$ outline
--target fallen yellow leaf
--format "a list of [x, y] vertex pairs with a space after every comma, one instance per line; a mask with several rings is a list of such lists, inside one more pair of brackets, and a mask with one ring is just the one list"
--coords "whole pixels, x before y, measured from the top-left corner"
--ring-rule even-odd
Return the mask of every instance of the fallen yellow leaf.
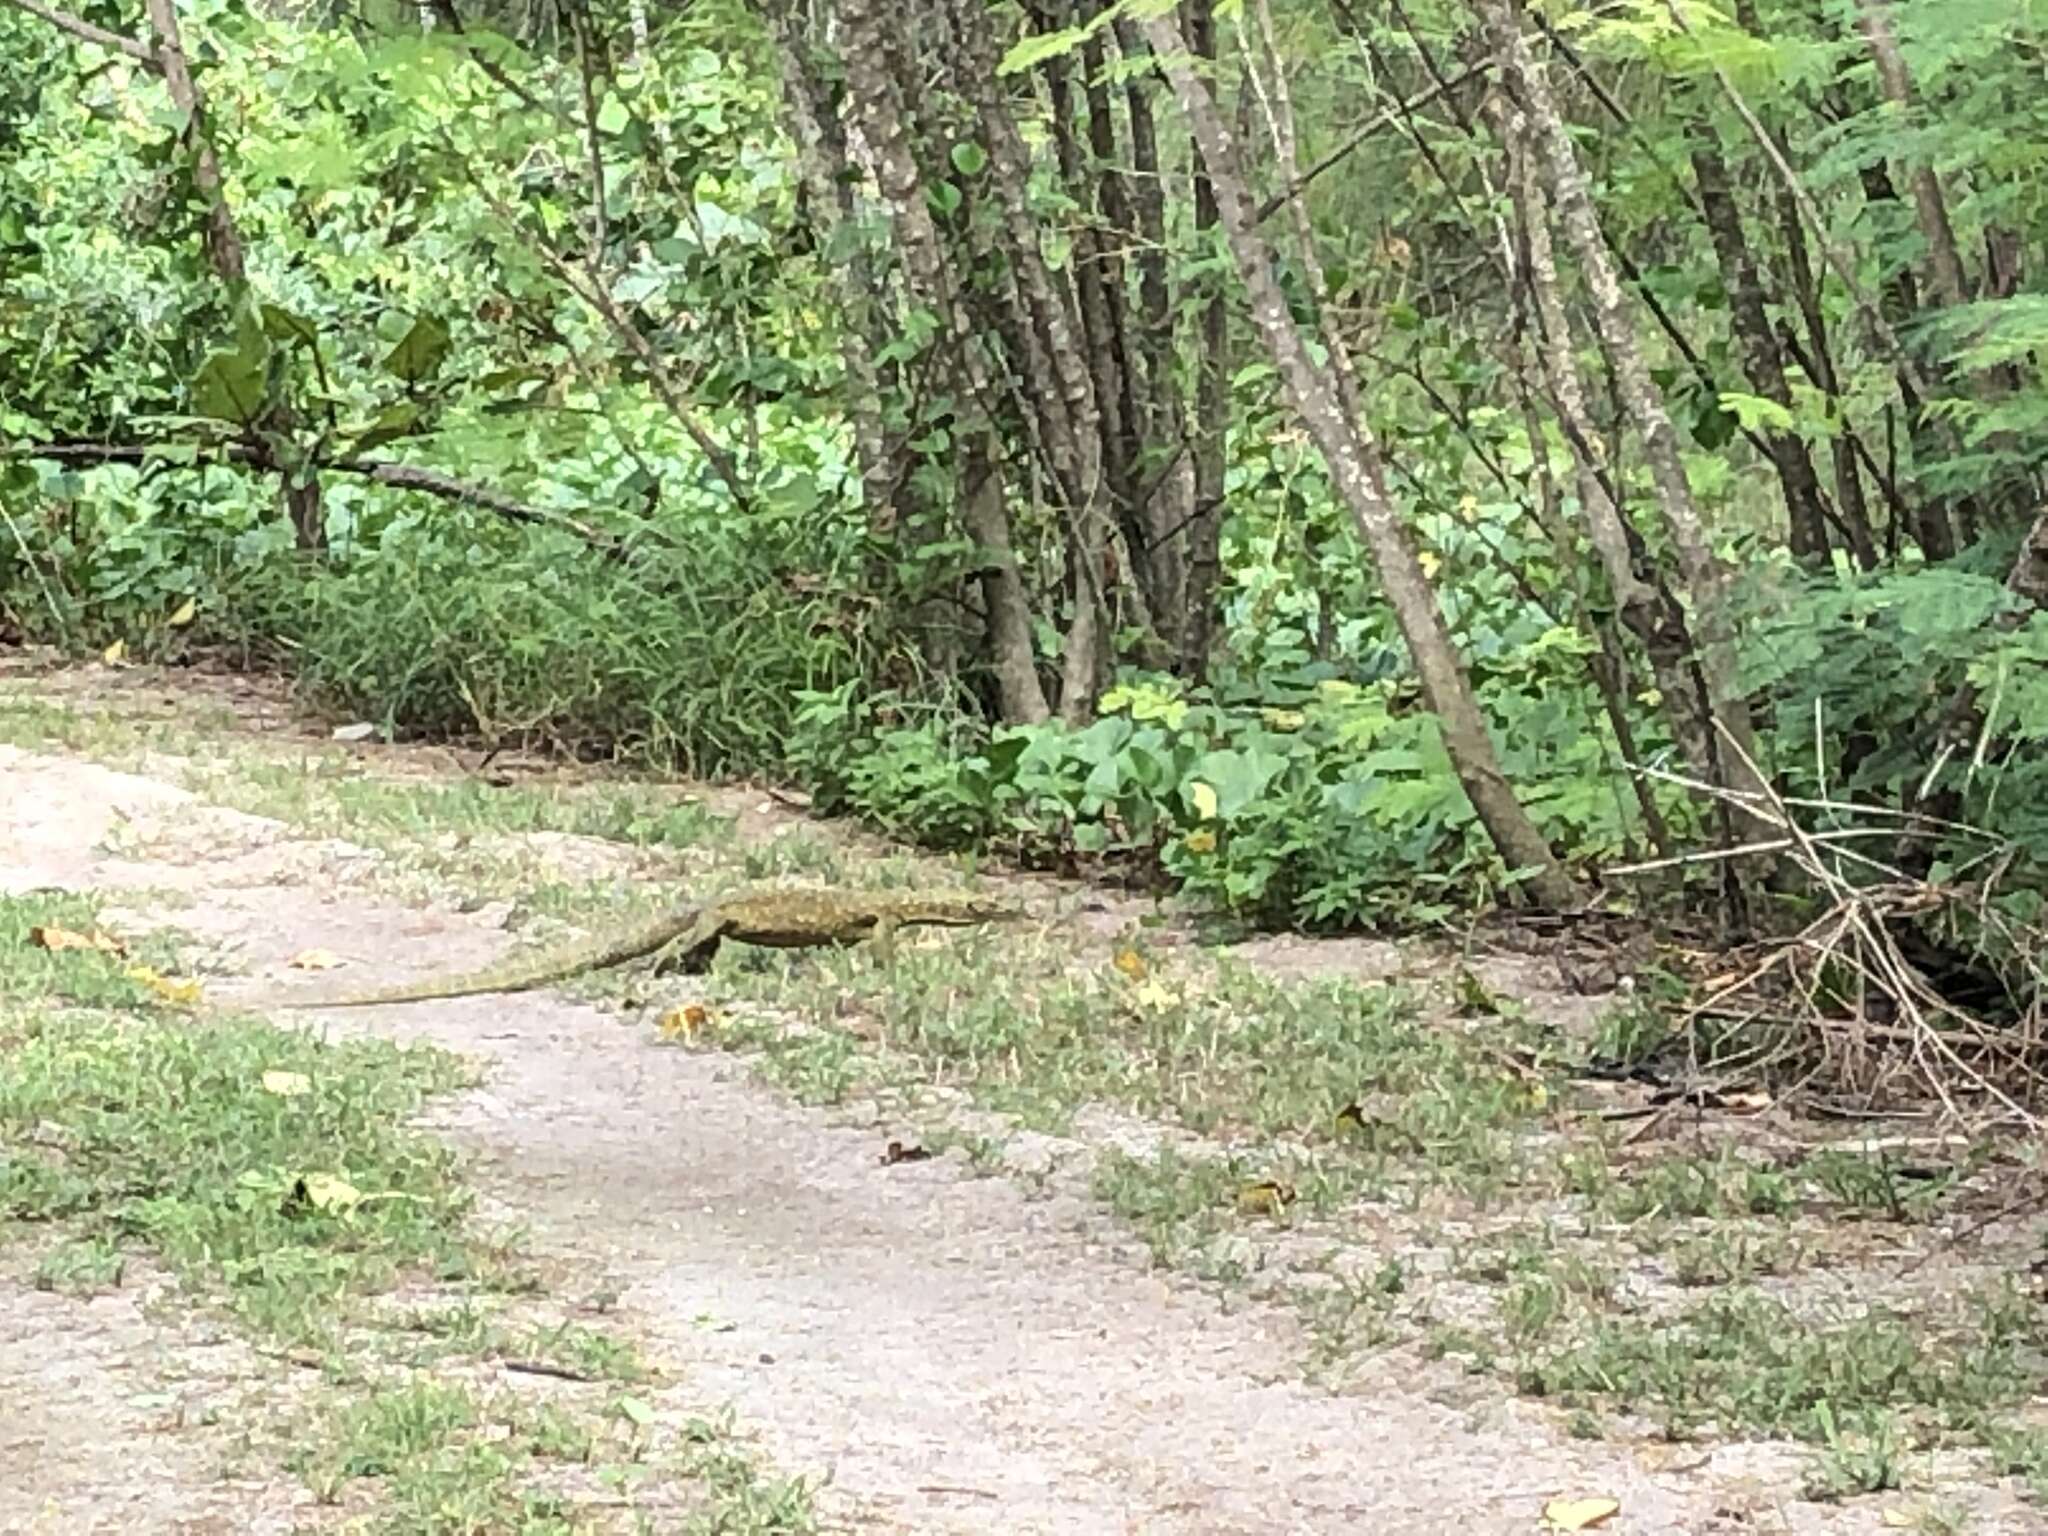
[[1155, 1011], [1163, 1011], [1178, 1005], [1179, 999], [1173, 991], [1162, 984], [1155, 976], [1141, 982], [1132, 990], [1133, 1001], [1143, 1008]]
[[110, 666], [117, 665], [123, 662], [126, 656], [125, 640], [117, 640], [105, 648], [102, 654], [104, 663]]
[[93, 950], [117, 954], [122, 952], [122, 944], [103, 931], [96, 929], [88, 935], [54, 925], [38, 925], [29, 930], [28, 938], [32, 945], [52, 951], [77, 950]]
[[1291, 1187], [1272, 1180], [1261, 1180], [1241, 1186], [1237, 1193], [1236, 1202], [1240, 1211], [1246, 1214], [1280, 1216], [1295, 1197], [1295, 1192]]
[[1621, 1506], [1617, 1500], [1599, 1497], [1553, 1499], [1544, 1506], [1543, 1515], [1545, 1522], [1554, 1529], [1573, 1532], [1596, 1528], [1619, 1513]]
[[203, 995], [200, 983], [195, 979], [167, 978], [149, 966], [135, 965], [127, 969], [129, 978], [147, 987], [164, 1001], [181, 1006], [195, 1005], [201, 1001]]
[[195, 598], [189, 598], [166, 620], [169, 627], [181, 627], [191, 623], [196, 616], [197, 607]]
[[317, 1210], [339, 1212], [351, 1209], [362, 1201], [362, 1193], [345, 1179], [337, 1175], [318, 1173], [304, 1175], [301, 1181], [306, 1201]]
[[322, 948], [311, 948], [294, 954], [286, 963], [288, 967], [306, 970], [327, 970], [337, 968], [347, 963], [343, 958], [330, 950]]
[[710, 1023], [711, 1012], [702, 1004], [692, 1003], [670, 1008], [658, 1018], [657, 1027], [663, 1038], [670, 1040], [688, 1040], [693, 1038]]
[[265, 1092], [284, 1097], [301, 1096], [311, 1091], [311, 1079], [304, 1074], [283, 1070], [265, 1070], [261, 1075], [261, 1085]]
[[1142, 954], [1134, 948], [1126, 947], [1115, 952], [1112, 962], [1116, 970], [1133, 981], [1141, 980], [1148, 974], [1149, 966]]

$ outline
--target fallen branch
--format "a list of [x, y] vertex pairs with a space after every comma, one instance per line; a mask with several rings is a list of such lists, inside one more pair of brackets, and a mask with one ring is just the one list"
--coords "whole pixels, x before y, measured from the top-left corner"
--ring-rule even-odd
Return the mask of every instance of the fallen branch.
[[[1995, 863], [1991, 877], [1973, 884], [1922, 879], [1846, 845], [1859, 838], [1928, 835], [1934, 822], [1835, 800], [1782, 798], [1745, 762], [1760, 790], [1734, 791], [1652, 768], [1643, 771], [1708, 796], [1740, 802], [1767, 835], [1735, 850], [1718, 849], [1629, 867], [1635, 874], [1755, 853], [1788, 857], [1829, 905], [1790, 937], [1771, 942], [1735, 975], [1718, 980], [1683, 1016], [1695, 1079], [1703, 1072], [1701, 1021], [1726, 1018], [1742, 1033], [1769, 1019], [1776, 1037], [1756, 1046], [1750, 1065], [1757, 1071], [1789, 1060], [1800, 1063], [1800, 1088], [1819, 1080], [1874, 1105], [1910, 1079], [1916, 1096], [1933, 1100], [1948, 1118], [1962, 1120], [1990, 1105], [1995, 1115], [2035, 1130], [2042, 1124], [2038, 1111], [2048, 1096], [2048, 1047], [2042, 1011], [2048, 1004], [2048, 934], [1995, 911], [1991, 887], [2005, 863]], [[2012, 1022], [1982, 1017], [1941, 995], [1903, 951], [1893, 927], [1907, 919], [1923, 924], [1949, 914], [1972, 919], [2007, 945], [2032, 984]], [[1811, 828], [1799, 818], [1802, 811], [1839, 819], [1867, 814], [1880, 825]], [[1996, 854], [2001, 842], [1978, 829], [1946, 822], [1948, 835], [1979, 838]], [[1725, 1069], [1730, 1058], [1718, 1052], [1712, 1065]]]

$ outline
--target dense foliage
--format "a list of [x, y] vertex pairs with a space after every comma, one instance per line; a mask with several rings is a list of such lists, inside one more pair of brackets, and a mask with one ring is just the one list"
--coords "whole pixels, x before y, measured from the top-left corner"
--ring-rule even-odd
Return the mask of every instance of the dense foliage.
[[1996, 898], [2030, 917], [2048, 848], [2048, 527], [2040, 519], [2048, 169], [2041, 5], [1951, 0], [1654, 1], [1592, 10], [1494, 0], [1185, 0], [1180, 6], [699, 0], [695, 6], [257, 8], [207, 0], [45, 15], [0, 5], [0, 632], [167, 657], [225, 644], [396, 730], [531, 739], [689, 769], [799, 777], [824, 801], [928, 841], [1044, 859], [1111, 858], [1260, 919], [1309, 924], [1433, 920], [1478, 900], [1570, 897], [1614, 864], [1755, 836], [1732, 795], [1801, 796], [1818, 831], [1892, 816], [1882, 867], [1998, 879]]

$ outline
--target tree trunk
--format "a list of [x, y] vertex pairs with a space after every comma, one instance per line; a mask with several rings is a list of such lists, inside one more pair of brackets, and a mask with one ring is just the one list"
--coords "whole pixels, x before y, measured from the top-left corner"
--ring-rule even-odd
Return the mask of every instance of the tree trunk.
[[1556, 267], [1547, 204], [1519, 116], [1496, 98], [1488, 110], [1509, 156], [1509, 188], [1520, 226], [1525, 264], [1522, 276], [1533, 299], [1540, 334], [1538, 356], [1551, 399], [1572, 452], [1576, 486], [1589, 537], [1605, 571], [1618, 614], [1650, 662], [1677, 745], [1693, 774], [1711, 783], [1715, 779], [1712, 718], [1696, 681], [1692, 639], [1684, 611], [1651, 561], [1644, 541], [1628, 523], [1608, 482], [1596, 428], [1589, 413]]
[[[1180, 320], [1168, 289], [1165, 190], [1148, 84], [1132, 72], [1124, 92], [1130, 139], [1130, 167], [1122, 196], [1133, 226], [1112, 234], [1135, 246], [1138, 281], [1135, 355], [1127, 360], [1126, 379], [1133, 389], [1132, 422], [1143, 448], [1136, 459], [1142, 486], [1135, 515], [1145, 540], [1144, 569], [1153, 619], [1176, 662], [1185, 659], [1188, 634], [1188, 536], [1195, 504], [1195, 479], [1186, 441], [1187, 426], [1176, 357]], [[1118, 48], [1128, 66], [1147, 55], [1134, 25], [1125, 19], [1117, 24]]]
[[[816, 78], [810, 58], [814, 47], [799, 4], [785, 2], [772, 8], [786, 124], [794, 145], [800, 182], [820, 244], [829, 245], [854, 218], [853, 169], [827, 88]], [[886, 533], [896, 522], [895, 504], [906, 478], [902, 452], [892, 450], [881, 415], [883, 378], [875, 360], [875, 275], [864, 251], [856, 251], [828, 265], [828, 279], [840, 308], [841, 354], [849, 385], [847, 400], [866, 512], [873, 532]]]
[[1068, 524], [1071, 614], [1062, 657], [1061, 718], [1073, 724], [1085, 721], [1093, 712], [1096, 687], [1109, 659], [1104, 570], [1109, 541], [1103, 479], [1101, 419], [1083, 342], [1067, 296], [1044, 260], [1029, 192], [1033, 157], [997, 87], [998, 54], [989, 32], [989, 13], [975, 0], [952, 0], [953, 21], [965, 54], [955, 75], [987, 135], [991, 176], [1001, 204], [1019, 291], [1029, 306], [1036, 345], [1058, 390], [1035, 403], [1056, 479], [1056, 493]]
[[[1769, 320], [1761, 280], [1744, 230], [1721, 146], [1711, 124], [1701, 120], [1694, 128], [1699, 138], [1692, 155], [1699, 198], [1729, 300], [1731, 329], [1740, 349], [1745, 375], [1753, 391], [1790, 414], [1793, 399], [1785, 376], [1785, 360]], [[1817, 564], [1828, 560], [1829, 546], [1819, 484], [1803, 441], [1788, 428], [1768, 424], [1763, 431], [1767, 452], [1780, 481], [1787, 508], [1790, 550], [1802, 563]]]
[[1577, 906], [1584, 894], [1562, 867], [1523, 809], [1502, 772], [1484, 721], [1409, 532], [1386, 495], [1378, 450], [1363, 419], [1347, 419], [1336, 391], [1318, 370], [1294, 324], [1272, 270], [1274, 254], [1259, 234], [1233, 140], [1205, 84], [1196, 75], [1173, 20], [1159, 15], [1142, 21], [1143, 29], [1185, 112], [1215, 194], [1219, 214], [1260, 332], [1297, 414], [1322, 455], [1334, 486], [1351, 513], [1373, 558], [1412, 657], [1426, 700], [1439, 722], [1447, 752], [1475, 810], [1509, 867], [1524, 876], [1535, 900], [1551, 907]]
[[[1918, 160], [1909, 171], [1918, 225], [1927, 246], [1929, 285], [1938, 306], [1945, 308], [1961, 305], [1968, 298], [1968, 285], [1941, 184], [1932, 165]], [[1880, 90], [1885, 99], [1904, 116], [1911, 113], [1913, 94], [1910, 79], [1892, 24], [1888, 0], [1858, 0], [1858, 26], [1874, 61]]]
[[1554, 203], [1591, 298], [1596, 328], [1615, 376], [1623, 410], [1640, 439], [1692, 612], [1696, 655], [1706, 711], [1726, 735], [1727, 743], [1711, 736], [1707, 744], [1718, 769], [1710, 781], [1734, 793], [1752, 793], [1762, 787], [1739, 759], [1758, 760], [1749, 711], [1737, 685], [1733, 629], [1724, 591], [1724, 574], [1710, 544], [1681, 461], [1676, 432], [1643, 355], [1576, 148], [1508, 0], [1479, 0], [1505, 75], [1528, 120], [1535, 146], [1547, 165]]
[[[207, 202], [206, 247], [209, 261], [227, 292], [230, 309], [239, 310], [247, 293], [245, 250], [227, 200], [219, 161], [210, 137], [203, 97], [191, 72], [182, 42], [175, 0], [146, 0], [146, 11], [155, 39], [155, 59], [173, 102], [186, 116], [184, 135], [194, 155], [194, 182]], [[279, 488], [279, 503], [294, 532], [296, 546], [305, 552], [326, 547], [321, 483], [312, 465], [284, 469]], [[276, 444], [288, 442], [292, 415], [284, 404], [274, 402], [252, 429], [272, 438], [271, 457], [278, 457]]]
[[1047, 720], [1051, 713], [1036, 669], [1031, 612], [1014, 556], [998, 458], [992, 434], [982, 432], [963, 453], [960, 500], [965, 528], [980, 550], [979, 579], [983, 595], [990, 660], [1003, 718], [1009, 723], [1034, 724]]
[[[1182, 675], [1198, 679], [1205, 677], [1211, 664], [1216, 628], [1229, 414], [1228, 319], [1227, 297], [1219, 278], [1210, 276], [1212, 290], [1202, 310], [1197, 334], [1195, 405], [1188, 446], [1193, 460], [1192, 499], [1187, 531], [1187, 593], [1181, 656]], [[1193, 207], [1198, 249], [1204, 247], [1220, 221], [1212, 177], [1198, 152], [1193, 158]], [[1217, 57], [1212, 0], [1188, 0], [1189, 41], [1195, 56], [1213, 64]]]

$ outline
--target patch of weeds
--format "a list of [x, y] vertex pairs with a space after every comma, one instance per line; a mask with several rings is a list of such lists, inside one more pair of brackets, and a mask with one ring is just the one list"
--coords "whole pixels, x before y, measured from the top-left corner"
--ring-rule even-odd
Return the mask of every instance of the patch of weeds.
[[[465, 1081], [459, 1064], [441, 1053], [367, 1041], [330, 1044], [247, 1017], [197, 1016], [159, 1005], [115, 956], [91, 950], [47, 951], [26, 943], [27, 928], [46, 921], [91, 931], [91, 909], [36, 896], [0, 899], [0, 1012], [11, 1047], [0, 1055], [0, 1221], [73, 1220], [76, 1241], [106, 1250], [140, 1241], [181, 1274], [220, 1286], [238, 1311], [265, 1331], [300, 1341], [326, 1336], [346, 1295], [379, 1288], [407, 1269], [446, 1267], [460, 1258], [467, 1201], [445, 1148], [402, 1127], [428, 1097]], [[89, 1005], [58, 1010], [15, 1003], [24, 993]]]
[[650, 1373], [638, 1350], [631, 1343], [611, 1334], [573, 1324], [564, 1323], [535, 1329], [522, 1340], [507, 1341], [495, 1351], [509, 1358], [544, 1362], [562, 1368], [588, 1380], [621, 1383], [646, 1381]]
[[1752, 1163], [1732, 1149], [1714, 1157], [1664, 1156], [1624, 1170], [1604, 1192], [1603, 1203], [1607, 1214], [1619, 1222], [1633, 1223], [1655, 1218], [1682, 1219], [1729, 1219], [1741, 1216], [1788, 1215], [1796, 1206], [1797, 1190], [1793, 1180], [1781, 1170]]
[[1516, 1377], [1524, 1392], [1568, 1401], [1610, 1400], [1660, 1414], [1667, 1432], [1680, 1437], [1706, 1424], [1824, 1440], [1823, 1406], [1835, 1424], [1862, 1424], [1870, 1413], [1913, 1413], [1964, 1426], [2025, 1398], [2031, 1379], [2021, 1360], [2022, 1335], [2010, 1315], [1984, 1303], [1951, 1327], [1935, 1327], [1935, 1320], [1876, 1311], [1832, 1323], [1814, 1321], [1752, 1291], [1717, 1296], [1673, 1317], [1616, 1317], [1557, 1311], [1541, 1332], [1526, 1329], [1517, 1341]]
[[1879, 1214], [1901, 1222], [1923, 1221], [1933, 1214], [1967, 1171], [1958, 1167], [1931, 1168], [1901, 1165], [1888, 1156], [1830, 1147], [1805, 1159], [1798, 1171], [1832, 1200], [1855, 1211]]
[[837, 884], [845, 881], [848, 873], [846, 856], [838, 846], [824, 838], [800, 832], [793, 832], [741, 849], [739, 860], [740, 876], [747, 881], [764, 881], [782, 879], [805, 879]]
[[1606, 1438], [1606, 1425], [1598, 1414], [1582, 1407], [1573, 1410], [1567, 1417], [1565, 1425], [1567, 1433], [1576, 1439], [1588, 1441], [1600, 1441]]
[[1643, 1246], [1649, 1251], [1663, 1251], [1671, 1267], [1672, 1277], [1679, 1285], [1691, 1288], [1736, 1285], [1797, 1270], [1803, 1257], [1799, 1244], [1789, 1235], [1762, 1229], [1753, 1223], [1713, 1226], [1709, 1230], [1668, 1239], [1661, 1234], [1646, 1232]]
[[1208, 1246], [1224, 1231], [1243, 1179], [1226, 1164], [1213, 1159], [1193, 1158], [1167, 1148], [1151, 1158], [1136, 1157], [1117, 1149], [1107, 1149], [1098, 1157], [1093, 1172], [1093, 1194], [1138, 1231], [1161, 1267], [1185, 1267], [1190, 1257]]
[[860, 1091], [870, 1090], [884, 1080], [883, 1066], [863, 1051], [860, 1041], [836, 1032], [808, 1028], [793, 1032], [776, 1029], [771, 1021], [761, 1020], [752, 1028], [742, 1027], [725, 1030], [720, 1038], [728, 1044], [752, 1044], [762, 1052], [758, 1063], [765, 1076], [785, 1088], [801, 1103], [816, 1106], [841, 1104]]
[[936, 1157], [957, 1148], [966, 1154], [970, 1171], [978, 1178], [996, 1177], [1006, 1171], [1007, 1145], [1001, 1137], [979, 1132], [969, 1131], [942, 1123], [931, 1123], [919, 1127], [919, 1143], [925, 1151]]
[[1639, 983], [1638, 988], [1621, 1001], [1603, 1011], [1596, 1022], [1594, 1032], [1585, 1049], [1585, 1060], [1605, 1068], [1622, 1070], [1651, 1063], [1672, 1046], [1678, 1036], [1669, 1011], [1652, 992], [1658, 989], [1646, 989]]
[[1309, 1329], [1314, 1351], [1312, 1365], [1325, 1371], [1361, 1353], [1384, 1346], [1396, 1336], [1394, 1309], [1405, 1294], [1410, 1279], [1400, 1259], [1389, 1259], [1375, 1268], [1335, 1272], [1321, 1283], [1293, 1285], [1288, 1294]]
[[38, 1289], [73, 1295], [87, 1295], [118, 1289], [125, 1273], [127, 1257], [116, 1239], [105, 1233], [80, 1239], [61, 1242], [42, 1256], [35, 1271], [34, 1282]]
[[57, 747], [101, 761], [132, 765], [147, 755], [169, 754], [188, 758], [206, 752], [209, 736], [237, 731], [240, 723], [228, 707], [201, 702], [182, 706], [186, 711], [174, 719], [154, 719], [128, 714], [99, 700], [90, 707], [72, 708], [17, 689], [0, 689], [0, 740], [26, 749], [41, 750]]
[[1823, 1448], [1805, 1490], [1810, 1499], [1829, 1501], [1895, 1489], [1901, 1482], [1902, 1433], [1894, 1414], [1881, 1410], [1863, 1410], [1846, 1424], [1839, 1424], [1832, 1405], [1824, 1400], [1815, 1406], [1812, 1417]]
[[2038, 1425], [2017, 1425], [2007, 1422], [1990, 1422], [1982, 1426], [1984, 1440], [1991, 1453], [1994, 1469], [1999, 1475], [2016, 1477], [2025, 1483], [2032, 1497], [2038, 1501], [2048, 1502], [2048, 1429]]
[[1948, 1503], [1932, 1503], [1910, 1512], [1908, 1529], [1922, 1536], [1965, 1536], [1972, 1524], [1972, 1515], [1965, 1506]]
[[809, 1536], [818, 1529], [809, 1485], [801, 1479], [785, 1479], [767, 1475], [756, 1461], [735, 1448], [730, 1417], [693, 1420], [684, 1427], [676, 1458], [681, 1471], [703, 1484], [713, 1507], [693, 1515], [684, 1527], [687, 1536]]
[[577, 1464], [588, 1463], [597, 1445], [590, 1427], [554, 1405], [534, 1412], [510, 1395], [486, 1402], [466, 1387], [421, 1377], [333, 1407], [303, 1438], [318, 1449], [299, 1455], [294, 1468], [323, 1502], [340, 1502], [351, 1484], [371, 1482], [380, 1496], [370, 1529], [399, 1536], [517, 1531], [535, 1536], [565, 1536], [579, 1529], [573, 1510], [557, 1493], [536, 1491], [532, 1485], [538, 1459]]
[[902, 946], [889, 964], [856, 954], [779, 958], [761, 967], [721, 964], [714, 974], [727, 991], [794, 1013], [813, 1031], [845, 1037], [848, 1016], [874, 1020], [876, 1041], [865, 1053], [899, 1063], [907, 1075], [965, 1088], [984, 1106], [1016, 1114], [1029, 1127], [1057, 1130], [1083, 1104], [1104, 1104], [1171, 1121], [1214, 1140], [1289, 1140], [1314, 1148], [1331, 1183], [1331, 1200], [1375, 1185], [1395, 1159], [1420, 1165], [1436, 1178], [1476, 1191], [1502, 1187], [1517, 1174], [1516, 1135], [1537, 1113], [1543, 1094], [1455, 1035], [1429, 1027], [1415, 998], [1397, 989], [1336, 983], [1289, 987], [1229, 965], [1133, 978], [1110, 967], [1079, 971], [1067, 941], [1015, 931], [970, 933]]
[[333, 1458], [337, 1473], [344, 1478], [386, 1476], [445, 1444], [455, 1433], [473, 1426], [479, 1416], [476, 1401], [468, 1389], [423, 1378], [345, 1405], [332, 1419], [321, 1439], [324, 1454]]

